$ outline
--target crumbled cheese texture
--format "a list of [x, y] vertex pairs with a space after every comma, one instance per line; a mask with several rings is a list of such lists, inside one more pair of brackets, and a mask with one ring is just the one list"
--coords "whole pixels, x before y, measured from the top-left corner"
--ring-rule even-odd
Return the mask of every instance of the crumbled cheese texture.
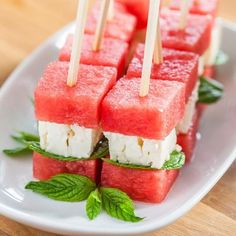
[[169, 160], [171, 154], [176, 148], [176, 132], [174, 128], [169, 135], [163, 140], [159, 140], [147, 139], [135, 136], [130, 136], [116, 133], [108, 132], [104, 132], [104, 135], [108, 138], [109, 142], [110, 157], [112, 161], [117, 161], [121, 163], [136, 164], [138, 165], [149, 166], [153, 168], [161, 168], [166, 160]]
[[42, 149], [48, 152], [67, 157], [71, 156], [79, 158], [89, 158], [91, 155], [102, 134], [101, 129], [94, 129], [86, 128], [76, 125], [68, 125], [53, 123], [51, 122], [39, 121], [38, 126], [39, 133], [40, 139], [40, 145]]
[[196, 107], [196, 103], [198, 99], [198, 96], [199, 82], [197, 82], [193, 91], [186, 105], [185, 110], [184, 116], [183, 118], [177, 126], [176, 128], [177, 132], [178, 133], [182, 133], [186, 134], [191, 127], [192, 126], [192, 122]]
[[211, 66], [215, 64], [215, 61], [218, 53], [220, 49], [222, 35], [222, 31], [220, 19], [216, 19], [215, 24], [212, 30], [211, 37], [211, 41], [210, 46], [205, 54], [204, 63], [207, 66]]

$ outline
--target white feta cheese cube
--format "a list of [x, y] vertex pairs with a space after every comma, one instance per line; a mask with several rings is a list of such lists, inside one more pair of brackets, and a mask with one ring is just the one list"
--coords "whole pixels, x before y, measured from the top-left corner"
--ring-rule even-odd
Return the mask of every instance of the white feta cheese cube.
[[175, 129], [163, 140], [159, 140], [147, 139], [135, 136], [130, 136], [116, 133], [108, 132], [104, 132], [104, 135], [109, 139], [109, 144], [110, 156], [111, 160], [117, 161], [121, 163], [136, 164], [138, 165], [149, 166], [153, 168], [161, 168], [166, 160], [169, 160], [171, 152], [175, 150], [176, 146], [176, 134]]
[[215, 64], [215, 61], [218, 53], [220, 49], [222, 34], [221, 22], [219, 18], [217, 20], [216, 18], [215, 24], [212, 30], [211, 37], [211, 39], [210, 46], [205, 54], [204, 63], [207, 66], [211, 66]]
[[77, 125], [69, 125], [59, 124], [51, 122], [39, 121], [38, 127], [40, 139], [40, 144], [41, 148], [48, 152], [60, 155], [67, 157], [71, 156], [81, 158], [89, 158], [101, 136], [101, 129], [92, 129], [81, 127]]
[[195, 112], [196, 105], [197, 99], [198, 101], [198, 96], [199, 82], [197, 82], [193, 91], [185, 107], [185, 111], [184, 116], [180, 122], [176, 127], [177, 133], [187, 133], [192, 124], [192, 120]]

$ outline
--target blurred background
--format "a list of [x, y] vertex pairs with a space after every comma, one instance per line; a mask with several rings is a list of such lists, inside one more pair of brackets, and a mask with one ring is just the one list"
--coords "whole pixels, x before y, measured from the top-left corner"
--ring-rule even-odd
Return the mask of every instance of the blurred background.
[[[0, 64], [0, 86], [7, 77], [16, 66], [23, 59], [36, 47], [53, 33], [74, 19], [76, 7], [76, 0], [0, 0], [0, 53], [1, 57]], [[236, 15], [235, 11], [236, 7], [236, 0], [221, 0], [219, 15], [231, 21], [236, 21]], [[164, 0], [164, 4], [168, 4], [168, 1]]]

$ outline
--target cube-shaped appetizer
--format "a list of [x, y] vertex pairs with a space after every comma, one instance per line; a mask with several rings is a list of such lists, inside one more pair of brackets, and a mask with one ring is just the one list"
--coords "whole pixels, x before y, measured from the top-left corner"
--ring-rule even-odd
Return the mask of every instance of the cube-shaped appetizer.
[[[114, 13], [112, 19], [108, 20], [106, 23], [104, 35], [106, 37], [118, 39], [129, 43], [132, 41], [136, 28], [137, 20], [135, 16], [127, 12], [122, 11], [114, 9]], [[99, 4], [95, 4], [88, 16], [86, 25], [85, 29], [85, 33], [94, 35], [95, 33], [98, 20], [100, 12], [100, 6]], [[98, 3], [100, 2], [99, 0]]]
[[161, 168], [165, 161], [169, 159], [171, 152], [175, 149], [176, 141], [175, 127], [183, 117], [185, 104], [184, 94], [185, 88], [184, 84], [176, 81], [167, 81], [151, 80], [150, 90], [148, 96], [144, 97], [139, 97], [139, 93], [140, 79], [136, 78], [130, 79], [121, 78], [104, 99], [102, 106], [102, 127], [105, 135], [109, 141], [110, 154], [112, 160], [128, 163], [145, 165], [157, 168]]
[[[126, 57], [128, 53], [128, 45], [127, 43], [120, 40], [109, 38], [104, 38], [102, 41], [101, 49], [98, 51], [94, 51], [93, 52], [92, 47], [94, 36], [90, 35], [84, 35], [83, 45], [81, 54], [80, 63], [90, 65], [107, 66], [116, 68], [118, 72], [118, 77], [119, 77], [123, 74], [126, 60]], [[59, 59], [62, 61], [70, 61], [72, 47], [73, 39], [73, 35], [69, 35], [64, 46], [63, 47], [60, 52]]]
[[201, 57], [208, 48], [210, 44], [211, 34], [212, 20], [211, 16], [207, 15], [207, 16], [193, 14], [189, 14], [187, 18], [187, 24], [184, 30], [180, 30], [179, 27], [180, 12], [172, 10], [166, 9], [161, 9], [160, 21], [161, 29], [163, 46], [169, 48], [193, 52], [199, 54]]
[[39, 122], [38, 124], [41, 148], [49, 152], [67, 157], [72, 156], [80, 158], [89, 158], [95, 146], [100, 139], [101, 133], [100, 125], [101, 111], [101, 104], [102, 100], [111, 87], [114, 85], [116, 78], [116, 68], [98, 66], [80, 65], [77, 84], [73, 87], [68, 87], [66, 83], [69, 65], [69, 62], [54, 62], [48, 66], [43, 76], [40, 80], [35, 91], [35, 110], [36, 118]]

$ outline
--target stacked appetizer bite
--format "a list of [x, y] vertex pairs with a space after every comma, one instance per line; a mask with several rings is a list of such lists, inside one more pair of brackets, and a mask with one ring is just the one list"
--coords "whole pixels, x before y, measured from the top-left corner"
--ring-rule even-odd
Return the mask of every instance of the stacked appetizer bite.
[[185, 84], [175, 81], [150, 80], [150, 88], [148, 96], [144, 97], [139, 97], [140, 78], [129, 78], [131, 79], [121, 78], [104, 99], [102, 107], [102, 127], [105, 136], [109, 142], [110, 159], [103, 162], [101, 185], [118, 188], [126, 192], [132, 199], [148, 202], [160, 202], [164, 199], [178, 174], [178, 170], [165, 170], [164, 163], [178, 154], [179, 150], [176, 144], [176, 133], [175, 128], [183, 117], [185, 102]]
[[[43, 155], [42, 153], [35, 152], [33, 160], [34, 168], [34, 177], [40, 179], [47, 179], [54, 175], [61, 173], [75, 173], [88, 176], [96, 180], [98, 168], [98, 159], [92, 155], [96, 146], [102, 137], [102, 133], [100, 125], [101, 111], [101, 103], [103, 98], [116, 81], [116, 68], [86, 65], [81, 65], [78, 74], [78, 80], [75, 86], [69, 88], [66, 83], [67, 79], [69, 64], [66, 62], [53, 62], [47, 68], [39, 82], [35, 91], [35, 112], [38, 123], [38, 128], [40, 139], [40, 147], [48, 156]], [[51, 155], [58, 155], [63, 157], [64, 161], [53, 159], [49, 159]], [[78, 161], [74, 161], [76, 157]]]

